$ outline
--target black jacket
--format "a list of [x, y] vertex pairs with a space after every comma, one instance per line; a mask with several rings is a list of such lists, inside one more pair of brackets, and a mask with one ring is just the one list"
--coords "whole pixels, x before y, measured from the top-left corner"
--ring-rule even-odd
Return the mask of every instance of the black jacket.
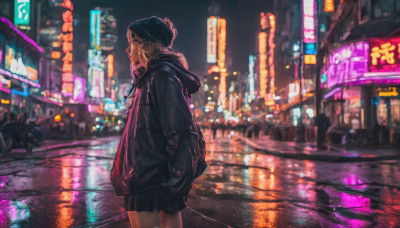
[[193, 182], [197, 164], [197, 156], [193, 156], [199, 151], [197, 130], [189, 106], [190, 95], [198, 91], [200, 86], [199, 79], [176, 62], [167, 58], [156, 61], [148, 66], [146, 73], [136, 80], [137, 87], [133, 94], [132, 103], [111, 172], [111, 181], [117, 195], [135, 194], [159, 188], [171, 196], [183, 196], [188, 194]]

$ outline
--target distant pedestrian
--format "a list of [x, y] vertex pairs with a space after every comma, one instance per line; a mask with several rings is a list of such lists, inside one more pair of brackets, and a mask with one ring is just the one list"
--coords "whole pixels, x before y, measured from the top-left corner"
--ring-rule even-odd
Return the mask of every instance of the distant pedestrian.
[[250, 122], [249, 122], [246, 129], [247, 133], [247, 137], [251, 139], [253, 134], [253, 129], [254, 131], [253, 124]]
[[223, 120], [220, 124], [220, 128], [222, 132], [222, 136], [225, 136], [225, 132], [227, 128], [227, 125]]
[[213, 133], [213, 139], [217, 138], [216, 137], [216, 135], [218, 127], [217, 123], [214, 121], [211, 125], [211, 129]]
[[202, 173], [206, 167], [203, 154], [205, 145], [201, 132], [194, 122], [189, 105], [190, 96], [198, 91], [200, 87], [200, 79], [189, 71], [185, 57], [171, 48], [177, 32], [169, 19], [161, 19], [157, 17], [151, 17], [136, 21], [129, 25], [127, 36], [129, 45], [126, 51], [130, 59], [134, 82], [133, 88], [127, 97], [132, 98], [126, 123], [114, 161], [110, 176], [112, 184], [117, 195], [124, 196], [124, 204], [132, 227], [171, 227], [178, 228], [182, 226], [181, 210], [185, 208], [188, 195], [195, 177]]
[[315, 122], [317, 126], [317, 145], [319, 149], [326, 149], [325, 142], [326, 135], [327, 131], [331, 124], [330, 125], [330, 121], [329, 117], [326, 116], [325, 113], [321, 113], [315, 118]]

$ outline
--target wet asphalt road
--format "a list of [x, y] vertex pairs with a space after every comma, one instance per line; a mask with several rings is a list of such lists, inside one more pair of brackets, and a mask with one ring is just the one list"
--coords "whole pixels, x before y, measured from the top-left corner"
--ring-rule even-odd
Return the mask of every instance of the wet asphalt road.
[[[392, 161], [341, 163], [331, 163], [281, 158], [256, 152], [240, 142], [221, 136], [215, 140], [211, 139], [210, 132], [205, 132], [208, 152], [207, 159], [210, 165], [206, 173], [196, 181], [188, 201], [188, 207], [194, 210], [186, 209], [183, 218], [185, 227], [206, 227], [194, 217], [202, 214], [210, 218], [233, 227], [400, 227], [400, 162], [396, 160]], [[122, 198], [114, 195], [109, 179], [109, 174], [119, 138], [115, 139], [109, 143], [102, 145], [33, 153], [25, 156], [14, 154], [0, 158], [0, 227], [128, 227], [129, 223], [124, 212]]]

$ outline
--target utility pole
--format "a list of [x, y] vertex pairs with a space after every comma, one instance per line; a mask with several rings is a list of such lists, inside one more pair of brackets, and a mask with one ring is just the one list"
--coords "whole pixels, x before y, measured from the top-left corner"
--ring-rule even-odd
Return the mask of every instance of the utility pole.
[[[315, 82], [315, 98], [314, 96], [315, 108], [316, 115], [315, 120], [320, 120], [316, 122], [320, 122], [321, 114], [322, 94], [321, 83], [321, 70], [323, 66], [323, 60], [326, 48], [326, 44], [325, 43], [323, 47], [321, 47], [321, 36], [320, 32], [321, 26], [321, 5], [318, 0], [316, 1], [317, 7], [317, 25], [318, 23], [317, 32], [317, 54]], [[320, 134], [325, 134], [322, 129], [317, 129], [316, 136], [317, 147], [321, 149], [323, 141], [318, 139], [323, 138], [324, 137]], [[321, 124], [317, 124], [317, 128], [322, 128]]]
[[304, 31], [304, 24], [303, 19], [304, 15], [303, 2], [305, 0], [300, 0], [300, 8], [301, 14], [300, 12], [301, 17], [300, 19], [301, 23], [300, 42], [300, 46], [299, 67], [298, 66], [299, 74], [298, 72], [299, 79], [299, 96], [300, 102], [299, 100], [300, 111], [300, 115], [298, 125], [296, 131], [296, 143], [301, 143], [305, 142], [305, 127], [303, 126], [302, 119], [302, 111], [303, 107], [302, 96], [302, 85], [304, 69], [304, 39], [303, 35]]

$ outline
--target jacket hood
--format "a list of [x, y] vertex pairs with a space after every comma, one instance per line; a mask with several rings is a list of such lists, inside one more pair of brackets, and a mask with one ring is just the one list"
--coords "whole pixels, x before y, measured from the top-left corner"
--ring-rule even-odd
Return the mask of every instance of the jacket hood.
[[193, 94], [197, 92], [200, 88], [201, 84], [200, 79], [193, 73], [188, 70], [187, 70], [177, 61], [168, 57], [163, 57], [148, 66], [147, 72], [150, 72], [155, 70], [163, 66], [168, 66], [174, 70], [176, 74], [177, 77], [181, 80], [183, 84], [186, 88], [189, 94]]

